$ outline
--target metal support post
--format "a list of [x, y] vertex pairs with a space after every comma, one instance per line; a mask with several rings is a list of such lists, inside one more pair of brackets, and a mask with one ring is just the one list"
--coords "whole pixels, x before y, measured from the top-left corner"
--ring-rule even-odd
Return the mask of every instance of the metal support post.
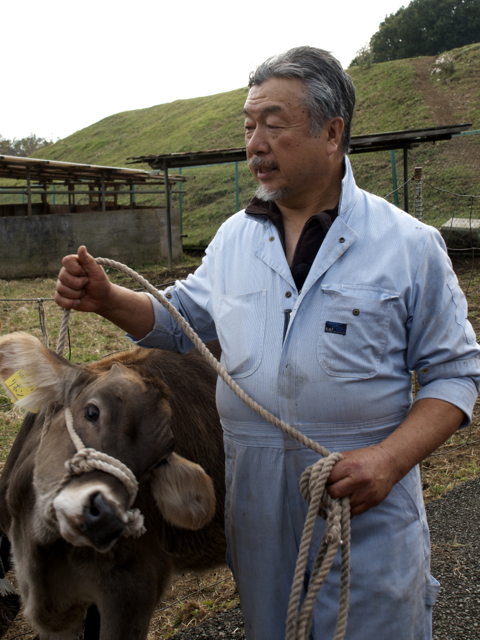
[[101, 207], [102, 212], [105, 212], [106, 211], [105, 192], [105, 176], [102, 175], [101, 186], [101, 193], [102, 209]]
[[[182, 235], [183, 231], [183, 200], [182, 185], [182, 181], [178, 182], [179, 196], [178, 201], [179, 199], [180, 220], [180, 232]], [[182, 169], [180, 166], [179, 171], [179, 175], [182, 175]]]
[[391, 163], [392, 175], [392, 179], [394, 203], [397, 208], [399, 206], [398, 195], [398, 189], [396, 169], [396, 160], [395, 151], [393, 148], [391, 151]]
[[407, 214], [409, 211], [409, 203], [408, 180], [408, 148], [404, 147], [403, 161], [404, 167], [404, 210]]
[[27, 214], [28, 216], [32, 215], [32, 211], [31, 192], [31, 184], [30, 167], [28, 166], [26, 167], [27, 187]]
[[173, 269], [172, 248], [171, 218], [171, 197], [168, 180], [168, 169], [165, 165], [164, 170], [165, 187], [166, 201], [166, 214], [167, 232], [168, 254], [168, 266], [170, 273]]
[[414, 210], [416, 219], [422, 220], [422, 167], [416, 167], [414, 171], [415, 194], [414, 197]]
[[43, 215], [47, 214], [48, 207], [47, 190], [47, 183], [45, 182], [43, 186], [43, 191], [41, 194], [41, 198], [43, 206]]

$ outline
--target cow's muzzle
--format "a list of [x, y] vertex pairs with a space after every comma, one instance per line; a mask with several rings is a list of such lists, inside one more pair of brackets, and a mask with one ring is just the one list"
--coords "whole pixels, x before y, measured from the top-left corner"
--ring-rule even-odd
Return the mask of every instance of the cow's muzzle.
[[126, 525], [116, 514], [114, 509], [104, 497], [100, 491], [90, 496], [89, 504], [84, 506], [83, 515], [83, 522], [79, 526], [79, 530], [86, 536], [87, 536], [97, 550], [102, 551], [108, 550], [122, 533]]
[[61, 535], [66, 541], [75, 546], [90, 546], [101, 552], [108, 551], [128, 526], [128, 513], [125, 509], [124, 498], [107, 483], [93, 478], [87, 481], [84, 477], [71, 483], [61, 491], [53, 500], [53, 506]]

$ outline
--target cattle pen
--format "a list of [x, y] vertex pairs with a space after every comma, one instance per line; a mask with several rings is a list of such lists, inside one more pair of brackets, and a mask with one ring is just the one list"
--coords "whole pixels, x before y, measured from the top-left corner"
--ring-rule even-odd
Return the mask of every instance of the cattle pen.
[[87, 244], [96, 255], [107, 255], [126, 262], [154, 262], [167, 259], [171, 269], [174, 260], [178, 260], [182, 253], [179, 210], [170, 206], [172, 193], [178, 193], [173, 187], [188, 180], [186, 176], [172, 175], [168, 177], [166, 206], [146, 206], [141, 199], [148, 195], [166, 195], [164, 176], [137, 169], [110, 167], [9, 156], [0, 156], [0, 178], [4, 180], [0, 195], [5, 202], [0, 204], [0, 278], [29, 277], [54, 274], [63, 256], [76, 250], [80, 244]]

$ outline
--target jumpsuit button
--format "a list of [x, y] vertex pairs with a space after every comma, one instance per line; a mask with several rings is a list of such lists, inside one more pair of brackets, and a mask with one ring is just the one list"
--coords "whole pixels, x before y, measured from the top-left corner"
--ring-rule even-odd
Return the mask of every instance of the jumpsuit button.
[[344, 237], [340, 237], [339, 240], [340, 243], [344, 243], [345, 242], [345, 238]]
[[425, 373], [424, 374], [428, 373], [429, 369], [427, 368], [422, 368], [421, 371], [421, 373]]
[[285, 297], [290, 298], [292, 295], [293, 294], [289, 291], [288, 290], [285, 294]]
[[360, 313], [359, 309], [353, 309], [352, 313], [353, 313], [354, 316], [356, 316], [360, 315]]
[[168, 299], [171, 299], [172, 298], [172, 294], [170, 293], [168, 293], [164, 296]]
[[269, 239], [270, 242], [273, 242], [275, 238], [273, 237], [275, 236], [271, 236]]

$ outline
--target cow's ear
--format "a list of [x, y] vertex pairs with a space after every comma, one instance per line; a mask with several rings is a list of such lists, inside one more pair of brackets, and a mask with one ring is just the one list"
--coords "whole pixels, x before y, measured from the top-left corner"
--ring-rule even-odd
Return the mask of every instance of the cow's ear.
[[173, 452], [168, 458], [166, 463], [154, 470], [151, 485], [152, 492], [158, 507], [166, 521], [177, 527], [194, 530], [199, 529], [209, 523], [215, 512], [215, 494], [212, 480], [199, 465], [187, 460]]
[[5, 335], [0, 338], [0, 379], [6, 388], [9, 395], [19, 408], [35, 411], [52, 403], [62, 401], [64, 397], [65, 390], [70, 386], [73, 379], [78, 373], [78, 367], [72, 365], [47, 349], [39, 340], [26, 333], [21, 332]]

